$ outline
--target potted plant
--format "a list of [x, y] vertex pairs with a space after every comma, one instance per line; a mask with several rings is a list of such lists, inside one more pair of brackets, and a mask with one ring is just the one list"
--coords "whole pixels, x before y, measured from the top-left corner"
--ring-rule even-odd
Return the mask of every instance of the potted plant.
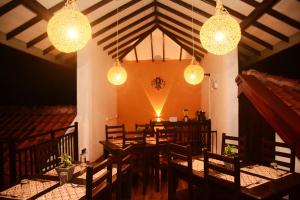
[[[237, 153], [237, 150], [235, 146], [228, 144], [227, 144], [224, 150], [224, 151], [223, 155], [226, 156], [227, 156], [231, 157]], [[225, 167], [229, 169], [233, 169], [233, 167], [234, 167], [232, 163], [230, 163], [224, 162]]]
[[67, 172], [68, 175], [67, 180], [68, 181], [70, 181], [72, 178], [74, 171], [75, 167], [76, 166], [72, 164], [72, 160], [71, 156], [67, 154], [63, 154], [63, 155], [59, 157], [60, 161], [59, 166], [55, 168], [59, 176], [61, 172]]

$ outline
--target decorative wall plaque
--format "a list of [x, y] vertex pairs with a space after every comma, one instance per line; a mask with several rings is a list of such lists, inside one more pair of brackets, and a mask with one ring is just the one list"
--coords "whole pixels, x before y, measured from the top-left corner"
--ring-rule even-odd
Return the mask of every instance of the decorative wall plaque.
[[153, 79], [151, 83], [152, 87], [153, 87], [158, 90], [162, 89], [163, 87], [164, 89], [165, 84], [166, 84], [164, 80], [160, 77], [157, 77]]

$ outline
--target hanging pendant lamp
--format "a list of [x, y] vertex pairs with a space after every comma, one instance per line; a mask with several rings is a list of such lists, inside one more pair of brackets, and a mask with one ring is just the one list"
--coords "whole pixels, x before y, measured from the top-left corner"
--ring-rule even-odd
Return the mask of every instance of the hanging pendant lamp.
[[192, 57], [191, 63], [185, 68], [184, 73], [184, 77], [186, 81], [187, 82], [192, 85], [196, 85], [202, 82], [202, 81], [204, 77], [204, 71], [202, 67], [196, 62], [194, 57]]
[[48, 37], [51, 42], [55, 48], [62, 52], [68, 53], [77, 51], [83, 48], [91, 37], [91, 27], [87, 17], [80, 12], [76, 3], [76, 0], [67, 0], [65, 6], [60, 10], [56, 13], [54, 15], [49, 21], [47, 27], [47, 31]]
[[207, 51], [216, 55], [224, 55], [236, 48], [241, 38], [241, 30], [239, 24], [235, 19], [231, 17], [227, 10], [223, 6], [221, 0], [217, 0], [216, 6], [216, 10], [215, 15], [211, 17], [205, 22], [201, 28], [200, 33], [200, 40], [202, 45]]
[[193, 34], [194, 27], [193, 18], [194, 11], [193, 10], [193, 2], [192, 4], [192, 29], [191, 33], [192, 39], [193, 37], [193, 53], [191, 63], [185, 68], [184, 73], [184, 77], [186, 82], [192, 85], [196, 85], [202, 82], [202, 81], [204, 77], [204, 71], [202, 67], [196, 62], [194, 55], [194, 37], [192, 36]]
[[[124, 67], [123, 68], [119, 60], [118, 47], [118, 18], [117, 20], [117, 58], [115, 62], [111, 68], [109, 70], [107, 74], [108, 81], [112, 84], [115, 85], [121, 85], [126, 82], [127, 78], [127, 73]], [[117, 17], [118, 15], [118, 7], [117, 9]]]

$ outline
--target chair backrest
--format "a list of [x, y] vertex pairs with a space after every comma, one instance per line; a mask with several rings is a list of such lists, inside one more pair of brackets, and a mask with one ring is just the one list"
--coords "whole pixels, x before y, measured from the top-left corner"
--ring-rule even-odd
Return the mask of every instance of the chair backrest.
[[[204, 179], [210, 183], [235, 191], [239, 190], [240, 186], [240, 161], [238, 156], [230, 157], [212, 153], [205, 150], [204, 151]], [[231, 180], [227, 178], [229, 177], [233, 177], [233, 181], [229, 181]], [[222, 164], [225, 163], [227, 164]]]
[[122, 139], [123, 135], [125, 131], [125, 125], [123, 124], [121, 125], [117, 125], [113, 126], [105, 125], [106, 136], [106, 140], [115, 139]]
[[35, 172], [38, 174], [43, 173], [49, 171], [57, 166], [59, 162], [58, 145], [57, 141], [54, 139], [52, 139], [45, 142], [35, 145], [34, 149], [35, 167]]
[[264, 164], [269, 165], [272, 163], [277, 163], [277, 165], [281, 168], [289, 170], [291, 172], [295, 172], [295, 149], [296, 147], [293, 143], [292, 145], [284, 143], [278, 142], [274, 142], [264, 139], [262, 141], [262, 159]]
[[156, 144], [161, 145], [159, 144], [176, 143], [177, 139], [177, 129], [174, 127], [167, 127], [164, 129], [160, 129], [155, 132], [156, 134]]
[[123, 134], [123, 138], [122, 143], [123, 141], [123, 147], [125, 147], [131, 144], [145, 144], [145, 136], [146, 138], [145, 132], [137, 132], [133, 131], [135, 132], [124, 132]]
[[135, 124], [136, 132], [144, 132], [144, 133], [146, 136], [151, 135], [150, 124]]
[[226, 135], [226, 133], [223, 133], [222, 136], [222, 142], [221, 151], [221, 155], [224, 155], [224, 152], [227, 145], [228, 145], [232, 146], [236, 148], [238, 152], [237, 153], [242, 161], [245, 161], [246, 157], [245, 156], [245, 137], [241, 137], [231, 136]]
[[111, 199], [112, 189], [112, 164], [111, 159], [110, 157], [105, 160], [92, 166], [87, 166], [86, 177], [86, 199], [102, 199], [105, 195], [105, 199]]
[[133, 150], [133, 145], [130, 145], [125, 148], [121, 149], [118, 150], [116, 154], [117, 172], [117, 186], [116, 199], [118, 200], [122, 198], [122, 188], [123, 178], [125, 175], [129, 175], [127, 176], [129, 179], [128, 186], [131, 187], [131, 182], [130, 182], [132, 177], [131, 176], [132, 168]]
[[168, 146], [168, 164], [169, 166], [187, 173], [187, 174], [192, 175], [192, 150], [191, 145], [181, 145], [173, 143], [169, 143]]

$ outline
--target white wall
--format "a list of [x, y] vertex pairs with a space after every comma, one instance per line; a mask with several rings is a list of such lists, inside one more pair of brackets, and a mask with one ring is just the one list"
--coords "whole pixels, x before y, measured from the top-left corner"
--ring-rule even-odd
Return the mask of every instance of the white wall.
[[[208, 94], [206, 95], [202, 95], [202, 107], [206, 112], [209, 117], [209, 109], [211, 112], [210, 114], [212, 122], [212, 130], [217, 130], [218, 134], [218, 152], [220, 152], [221, 140], [221, 136], [223, 132], [227, 133], [229, 135], [238, 136], [238, 100], [237, 96], [238, 88], [235, 82], [235, 79], [238, 74], [238, 58], [237, 49], [236, 49], [226, 55], [222, 56], [217, 56], [209, 53], [205, 55], [204, 59], [202, 60], [201, 64], [205, 71], [205, 73], [210, 73], [211, 75], [209, 79], [207, 76], [202, 84], [202, 94]], [[214, 80], [218, 83], [218, 88], [210, 90], [210, 109], [209, 108], [208, 96], [209, 80]]]
[[108, 70], [113, 65], [113, 60], [101, 48], [97, 46], [96, 41], [90, 40], [86, 47], [77, 53], [77, 120], [79, 123], [79, 151], [83, 148], [87, 148], [87, 158], [89, 161], [93, 161], [101, 156], [103, 152], [103, 148], [99, 141], [105, 139], [105, 124], [110, 123], [105, 119], [111, 118], [117, 115], [117, 89], [107, 81], [106, 75]]

